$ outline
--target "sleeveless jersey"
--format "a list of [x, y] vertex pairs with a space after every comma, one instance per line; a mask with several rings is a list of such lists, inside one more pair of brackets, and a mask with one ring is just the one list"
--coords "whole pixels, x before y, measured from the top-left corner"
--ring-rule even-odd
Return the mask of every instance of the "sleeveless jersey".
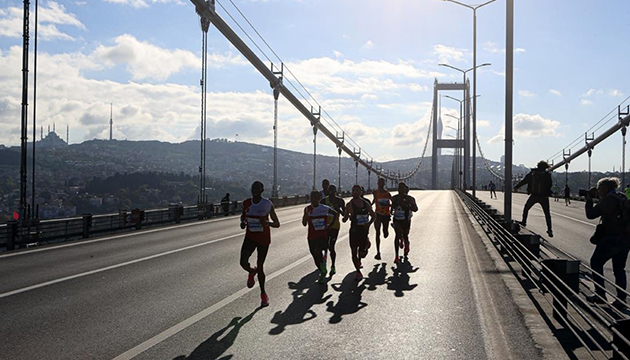
[[376, 207], [375, 212], [381, 215], [390, 215], [391, 194], [385, 189], [384, 192], [380, 192], [378, 189], [373, 192]]
[[363, 199], [363, 205], [360, 209], [356, 207], [354, 200], [350, 200], [353, 209], [353, 213], [351, 217], [351, 231], [359, 231], [365, 228], [361, 225], [369, 224], [369, 213], [368, 209], [370, 206], [369, 202]]
[[[335, 206], [332, 201], [331, 201], [329, 195], [320, 202], [336, 211]], [[333, 229], [340, 229], [340, 223], [339, 216], [336, 221], [330, 225], [330, 228]], [[343, 211], [340, 215], [341, 216], [343, 215]]]
[[308, 219], [308, 240], [314, 240], [318, 239], [327, 238], [328, 234], [326, 225], [330, 222], [329, 216], [329, 212], [331, 208], [325, 205], [321, 204], [314, 208], [312, 205], [307, 206], [306, 210]]
[[261, 245], [269, 245], [271, 240], [270, 229], [266, 224], [273, 205], [270, 199], [262, 198], [259, 203], [254, 204], [251, 198], [243, 201], [243, 216], [247, 223], [246, 234], [247, 238]]
[[399, 195], [395, 195], [392, 199], [392, 206], [394, 214], [393, 218], [395, 222], [404, 221], [410, 221], [413, 214], [409, 208], [405, 209], [402, 207], [400, 203], [403, 197]]

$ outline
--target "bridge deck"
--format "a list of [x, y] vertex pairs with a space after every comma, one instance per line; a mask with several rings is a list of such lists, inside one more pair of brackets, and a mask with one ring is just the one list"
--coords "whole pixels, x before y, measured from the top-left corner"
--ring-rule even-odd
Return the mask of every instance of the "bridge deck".
[[18, 359], [47, 358], [142, 358], [146, 359], [287, 358], [459, 358], [463, 359], [506, 358], [542, 358], [543, 354], [561, 357], [563, 353], [536, 344], [502, 277], [511, 275], [498, 272], [482, 240], [471, 224], [456, 195], [449, 191], [412, 192], [421, 210], [413, 219], [409, 264], [393, 266], [393, 234], [383, 241], [381, 262], [374, 259], [374, 230], [370, 235], [373, 246], [363, 263], [365, 279], [357, 284], [353, 277], [347, 237], [348, 224], [343, 225], [338, 244], [337, 272], [326, 285], [316, 284], [317, 275], [307, 247], [305, 230], [300, 223], [303, 206], [278, 209], [282, 227], [273, 230], [272, 244], [266, 265], [267, 287], [271, 305], [259, 310], [259, 288], [245, 288], [246, 275], [237, 263], [243, 236], [236, 217], [232, 217], [48, 248], [0, 258], [0, 313], [1, 353], [3, 358]]

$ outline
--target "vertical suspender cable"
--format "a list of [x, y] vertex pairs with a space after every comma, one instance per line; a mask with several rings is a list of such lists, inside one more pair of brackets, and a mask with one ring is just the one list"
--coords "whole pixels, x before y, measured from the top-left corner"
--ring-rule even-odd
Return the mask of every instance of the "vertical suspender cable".
[[28, 56], [29, 52], [29, 22], [30, 0], [24, 0], [23, 29], [22, 77], [22, 92], [21, 115], [21, 154], [20, 177], [20, 189], [19, 216], [20, 224], [23, 224], [26, 207], [27, 169], [27, 124], [28, 90], [28, 76], [29, 60]]
[[625, 186], [625, 161], [626, 141], [626, 136], [627, 128], [628, 127], [624, 126], [621, 128], [622, 136], [622, 165], [621, 170], [622, 182], [622, 186]]
[[38, 0], [35, 0], [35, 19], [34, 42], [34, 70], [33, 77], [34, 75], [33, 93], [34, 91], [33, 100], [33, 123], [32, 166], [32, 188], [31, 211], [31, 215], [33, 219], [37, 218], [35, 203], [35, 187], [36, 181], [35, 177], [36, 155], [36, 99], [37, 77], [37, 60], [38, 38], [37, 36], [38, 32]]

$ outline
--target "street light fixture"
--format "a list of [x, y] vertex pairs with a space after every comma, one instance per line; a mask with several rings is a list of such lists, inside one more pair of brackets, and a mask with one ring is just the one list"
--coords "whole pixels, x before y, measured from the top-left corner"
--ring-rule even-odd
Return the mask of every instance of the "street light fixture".
[[476, 182], [475, 178], [476, 174], [476, 148], [473, 143], [476, 141], [476, 72], [477, 65], [476, 64], [476, 39], [477, 9], [496, 1], [497, 0], [490, 0], [482, 4], [475, 6], [468, 5], [455, 0], [442, 0], [449, 2], [462, 6], [466, 7], [473, 10], [473, 81], [473, 132], [472, 175], [472, 193], [474, 197], [476, 194]]

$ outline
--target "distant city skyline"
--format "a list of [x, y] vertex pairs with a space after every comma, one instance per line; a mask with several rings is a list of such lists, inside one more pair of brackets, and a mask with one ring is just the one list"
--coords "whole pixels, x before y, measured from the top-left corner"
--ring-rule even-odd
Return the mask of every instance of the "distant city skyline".
[[[292, 72], [322, 106], [363, 149], [377, 161], [416, 157], [422, 154], [430, 113], [433, 81], [461, 81], [461, 73], [436, 65], [444, 62], [460, 68], [472, 67], [472, 12], [452, 3], [429, 0], [400, 0], [395, 2], [322, 0], [317, 2], [234, 0], [238, 6]], [[199, 138], [201, 57], [201, 33], [193, 5], [188, 0], [105, 0], [58, 2], [41, 0], [40, 7], [37, 126], [65, 122], [73, 129], [71, 143], [110, 138], [110, 116], [116, 119], [111, 136], [120, 139], [178, 142]], [[630, 26], [625, 16], [630, 10], [630, 2], [618, 0], [602, 2], [529, 0], [515, 2], [514, 163], [532, 166], [540, 160], [547, 160], [583, 136], [588, 129], [626, 100], [630, 92], [625, 84]], [[213, 26], [209, 31], [208, 138], [234, 138], [238, 132], [238, 140], [267, 145], [273, 144], [273, 100], [269, 85]], [[505, 1], [499, 0], [478, 11], [478, 63], [492, 63], [478, 71], [478, 136], [485, 155], [496, 162], [503, 156]], [[19, 144], [21, 70], [22, 0], [0, 0], [0, 121], [0, 143], [11, 147]], [[279, 147], [307, 153], [312, 151], [312, 131], [307, 121], [281, 98], [279, 106]], [[621, 167], [621, 135], [616, 135], [595, 149], [592, 169], [606, 171]], [[226, 12], [230, 12], [245, 29], [247, 24], [229, 2], [218, 1], [217, 11], [267, 63], [264, 55], [243, 35]], [[441, 113], [459, 116], [459, 105], [454, 101], [443, 99]], [[318, 152], [334, 156], [335, 148], [322, 137], [318, 137]], [[570, 171], [587, 169], [587, 157], [573, 160]], [[445, 137], [451, 134], [455, 119], [443, 117]], [[279, 62], [258, 38], [262, 51], [279, 66]], [[32, 119], [32, 101], [29, 102], [29, 124]]]

